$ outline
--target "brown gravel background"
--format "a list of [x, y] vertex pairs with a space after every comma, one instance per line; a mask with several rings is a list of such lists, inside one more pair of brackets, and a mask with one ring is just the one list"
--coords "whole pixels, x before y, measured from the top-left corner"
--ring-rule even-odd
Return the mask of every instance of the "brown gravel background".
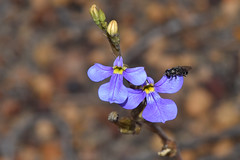
[[144, 66], [149, 75], [158, 81], [166, 69], [180, 65], [189, 65], [193, 68], [184, 82], [183, 88], [177, 93], [169, 95], [161, 95], [165, 98], [171, 98], [176, 102], [179, 112], [176, 119], [160, 125], [179, 145], [184, 160], [240, 160], [240, 40], [240, 0], [234, 0], [117, 0], [99, 0], [93, 1], [77, 0], [0, 0], [0, 160], [148, 160], [167, 159], [157, 157], [157, 153], [161, 147], [161, 141], [145, 127], [139, 135], [121, 135], [116, 127], [106, 120], [109, 112], [116, 110], [123, 116], [130, 113], [117, 105], [100, 101], [97, 94], [98, 87], [105, 82], [95, 83], [90, 81], [86, 74], [87, 69], [96, 62], [111, 66], [114, 58], [111, 54], [111, 49], [106, 39], [90, 18], [88, 9], [94, 2], [105, 11], [108, 21], [115, 18], [119, 24], [124, 62], [131, 66]]

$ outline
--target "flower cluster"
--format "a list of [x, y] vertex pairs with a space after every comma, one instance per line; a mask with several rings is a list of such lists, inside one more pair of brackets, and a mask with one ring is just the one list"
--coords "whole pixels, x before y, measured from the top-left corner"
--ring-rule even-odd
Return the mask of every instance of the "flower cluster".
[[118, 103], [118, 104], [122, 103], [126, 100], [128, 96], [128, 92], [127, 88], [123, 85], [123, 77], [131, 83], [135, 85], [140, 85], [144, 83], [147, 77], [146, 73], [143, 67], [129, 68], [123, 66], [123, 60], [121, 56], [117, 57], [113, 64], [113, 67], [105, 66], [97, 63], [91, 67], [90, 67], [88, 71], [88, 75], [91, 80], [95, 82], [98, 82], [103, 80], [111, 76], [110, 82], [101, 85], [98, 91], [98, 94], [101, 100], [110, 102], [111, 103]]
[[[144, 69], [144, 67], [128, 68], [124, 66], [122, 57], [118, 56], [114, 62], [112, 67], [102, 65], [97, 63], [91, 67], [89, 69], [87, 73], [89, 78], [94, 82], [98, 82], [110, 77], [110, 82], [101, 85], [98, 91], [98, 94], [101, 100], [106, 101], [112, 103], [116, 103], [126, 109], [133, 109], [137, 107], [142, 101], [146, 100], [146, 105], [142, 113], [142, 117], [146, 120], [152, 122], [161, 122], [163, 123], [167, 121], [175, 118], [177, 114], [177, 107], [174, 101], [167, 99], [162, 99], [158, 93], [174, 93], [178, 91], [182, 87], [183, 83], [183, 76], [169, 77], [165, 75], [155, 84], [152, 78], [148, 77]], [[135, 89], [127, 88], [123, 83], [123, 79], [124, 77], [127, 81], [136, 86], [141, 89]]]
[[[100, 86], [98, 92], [99, 97], [102, 101], [106, 101], [112, 103], [116, 103], [126, 109], [133, 109], [139, 106], [142, 101], [146, 102], [143, 110], [141, 116], [146, 120], [152, 122], [161, 122], [163, 123], [167, 121], [175, 118], [177, 114], [177, 106], [172, 100], [168, 99], [162, 99], [158, 93], [175, 93], [182, 87], [183, 83], [183, 76], [186, 76], [189, 68], [182, 66], [180, 66], [167, 70], [162, 78], [155, 85], [152, 78], [148, 77], [144, 69], [144, 67], [128, 68], [123, 64], [123, 58], [121, 57], [120, 42], [120, 37], [118, 31], [118, 27], [117, 23], [114, 19], [107, 24], [106, 19], [104, 12], [96, 7], [96, 5], [92, 5], [89, 11], [96, 25], [103, 31], [109, 42], [116, 57], [112, 67], [102, 65], [97, 63], [91, 67], [89, 69], [87, 73], [89, 78], [94, 82], [98, 82], [110, 77], [110, 81]], [[123, 78], [125, 78], [130, 84], [134, 85], [137, 89], [127, 88], [123, 83]]]

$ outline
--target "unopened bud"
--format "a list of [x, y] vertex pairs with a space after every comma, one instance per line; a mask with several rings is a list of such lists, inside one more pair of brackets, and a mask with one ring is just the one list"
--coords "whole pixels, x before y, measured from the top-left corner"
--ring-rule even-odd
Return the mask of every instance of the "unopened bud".
[[99, 20], [99, 14], [97, 8], [95, 4], [93, 4], [90, 9], [89, 11], [91, 15], [94, 20], [95, 22], [95, 20]]
[[108, 25], [107, 30], [108, 34], [112, 36], [116, 35], [118, 32], [118, 26], [116, 21], [114, 20], [112, 20]]
[[106, 17], [104, 13], [100, 8], [98, 14], [99, 12], [99, 19], [102, 23], [103, 22], [106, 20]]

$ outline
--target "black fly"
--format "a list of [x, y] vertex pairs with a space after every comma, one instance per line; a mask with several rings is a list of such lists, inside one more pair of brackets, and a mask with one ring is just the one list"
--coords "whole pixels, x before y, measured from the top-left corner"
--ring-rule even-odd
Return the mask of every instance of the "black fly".
[[187, 76], [189, 70], [193, 68], [189, 66], [179, 66], [169, 69], [167, 69], [164, 74], [165, 76], [166, 74], [167, 78], [171, 78], [175, 77], [176, 78], [178, 76], [182, 76], [186, 77], [186, 74]]

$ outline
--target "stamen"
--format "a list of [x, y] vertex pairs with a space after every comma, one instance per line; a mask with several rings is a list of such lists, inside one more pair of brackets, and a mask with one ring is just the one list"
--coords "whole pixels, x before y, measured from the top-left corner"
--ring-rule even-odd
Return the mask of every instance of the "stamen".
[[143, 90], [148, 94], [155, 91], [154, 88], [153, 84], [149, 84], [149, 85], [144, 86]]
[[112, 68], [114, 69], [113, 73], [116, 74], [122, 74], [125, 69], [121, 67], [116, 66]]

